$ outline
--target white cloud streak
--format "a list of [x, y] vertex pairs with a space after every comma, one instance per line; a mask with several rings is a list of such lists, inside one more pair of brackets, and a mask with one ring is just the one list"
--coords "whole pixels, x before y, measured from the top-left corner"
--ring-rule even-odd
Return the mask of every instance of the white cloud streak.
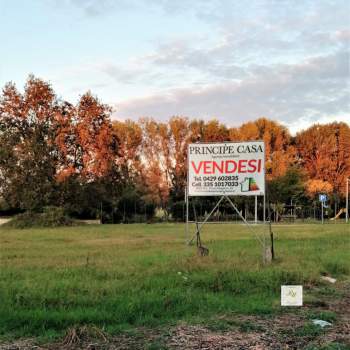
[[173, 115], [182, 115], [207, 118], [216, 117], [231, 125], [237, 125], [245, 121], [264, 116], [280, 120], [286, 123], [291, 123], [300, 118], [305, 118], [315, 121], [328, 115], [345, 114], [349, 112], [349, 52], [340, 51], [332, 55], [316, 57], [294, 65], [278, 65], [258, 67], [250, 70], [255, 73], [249, 77], [238, 82], [234, 81], [217, 84], [201, 88], [173, 89], [163, 94], [142, 98], [135, 99], [121, 103], [116, 106], [116, 116], [123, 118], [146, 116], [152, 116], [159, 119], [166, 119]]
[[350, 117], [349, 73], [350, 21], [350, 3], [346, 0], [295, 1], [260, 0], [239, 2], [228, 0], [176, 0], [129, 0], [65, 0], [66, 4], [80, 8], [89, 16], [100, 16], [122, 10], [129, 11], [161, 10], [166, 17], [194, 17], [207, 25], [207, 31], [195, 36], [157, 39], [154, 49], [137, 57], [132, 57], [126, 62], [108, 62], [95, 64], [92, 69], [120, 86], [137, 87], [138, 93], [136, 97], [115, 103], [116, 118], [138, 118], [142, 116], [150, 116], [160, 119], [166, 119], [173, 115], [208, 118], [216, 117], [230, 125], [234, 125], [263, 116], [276, 119], [290, 126], [293, 130], [313, 122]]

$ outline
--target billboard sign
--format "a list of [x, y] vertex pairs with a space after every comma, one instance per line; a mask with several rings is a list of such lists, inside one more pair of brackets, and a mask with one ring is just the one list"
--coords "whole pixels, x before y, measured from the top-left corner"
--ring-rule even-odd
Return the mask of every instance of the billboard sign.
[[263, 141], [251, 141], [247, 142], [202, 143], [188, 144], [188, 196], [210, 196], [233, 195], [247, 196], [256, 195], [264, 195], [265, 191], [265, 147]]

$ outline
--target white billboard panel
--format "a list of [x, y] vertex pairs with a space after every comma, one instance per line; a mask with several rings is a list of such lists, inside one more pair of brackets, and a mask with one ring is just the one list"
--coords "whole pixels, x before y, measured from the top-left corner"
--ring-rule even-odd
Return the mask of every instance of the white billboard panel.
[[202, 143], [188, 144], [188, 196], [210, 196], [233, 195], [251, 196], [252, 195], [264, 195], [265, 191], [265, 147], [263, 141], [251, 141], [247, 142]]

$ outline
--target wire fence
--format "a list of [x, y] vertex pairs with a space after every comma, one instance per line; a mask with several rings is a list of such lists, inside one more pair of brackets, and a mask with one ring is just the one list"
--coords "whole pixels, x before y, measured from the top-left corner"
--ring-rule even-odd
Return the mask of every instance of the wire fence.
[[[128, 203], [128, 205], [115, 207], [112, 205], [101, 204], [101, 208], [99, 216], [101, 223], [140, 223], [163, 222], [186, 222], [186, 205], [185, 201], [181, 201], [168, 208], [159, 208], [135, 201], [135, 203]], [[322, 209], [320, 203], [314, 203], [308, 205], [292, 204], [270, 204], [270, 211], [271, 221], [275, 224], [312, 223], [323, 223], [328, 224], [345, 223], [345, 206], [339, 205], [330, 206]], [[261, 199], [258, 204], [256, 215], [254, 201], [250, 200], [235, 203], [241, 215], [249, 222], [263, 222], [264, 218], [264, 207]], [[242, 218], [227, 205], [220, 205], [218, 209], [209, 217], [208, 223], [242, 223]], [[197, 221], [204, 221], [208, 214], [215, 205], [213, 200], [197, 200], [190, 200], [189, 207], [189, 222], [194, 221], [194, 206], [197, 216]], [[269, 219], [269, 212], [267, 207], [265, 207], [265, 217], [268, 222]]]

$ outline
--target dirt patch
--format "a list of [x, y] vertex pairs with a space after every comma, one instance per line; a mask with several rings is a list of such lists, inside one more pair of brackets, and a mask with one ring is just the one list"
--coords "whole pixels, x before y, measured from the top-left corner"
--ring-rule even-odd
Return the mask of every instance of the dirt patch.
[[339, 322], [328, 330], [321, 330], [313, 327], [310, 321], [305, 316], [288, 314], [272, 318], [249, 316], [236, 319], [238, 327], [228, 331], [218, 332], [214, 332], [205, 327], [185, 326], [179, 326], [173, 332], [167, 344], [170, 349], [203, 349], [211, 350], [218, 349], [222, 350], [233, 349], [269, 350], [292, 349], [303, 349], [311, 344], [318, 348], [332, 342], [350, 346], [350, 338], [349, 325], [343, 322]]
[[10, 218], [0, 218], [0, 227], [3, 223], [4, 224], [10, 221], [12, 219]]
[[[16, 350], [81, 349], [106, 349], [113, 350], [144, 349], [200, 350], [280, 350], [285, 349], [292, 350], [303, 349], [311, 345], [316, 349], [330, 343], [337, 343], [350, 346], [350, 326], [341, 322], [337, 325], [319, 333], [311, 333], [305, 326], [309, 321], [305, 317], [290, 314], [271, 318], [250, 316], [244, 317], [238, 317], [234, 319], [235, 323], [231, 330], [219, 331], [214, 331], [204, 326], [196, 326], [183, 324], [172, 328], [166, 332], [158, 330], [140, 329], [136, 333], [102, 338], [90, 338], [86, 336], [77, 337], [74, 341], [67, 341], [67, 336], [62, 342], [41, 346], [37, 346], [33, 340], [0, 345], [0, 350]], [[220, 319], [233, 321], [233, 319], [222, 318]], [[74, 335], [80, 331], [73, 331]]]
[[186, 326], [182, 326], [175, 329], [168, 343], [170, 349], [245, 349], [267, 349], [268, 344], [268, 340], [266, 336], [255, 332], [245, 333], [238, 331], [232, 331], [220, 333], [210, 331], [204, 327]]
[[319, 311], [331, 311], [335, 313], [336, 319], [333, 325], [329, 328], [327, 332], [320, 336], [316, 343], [319, 345], [330, 342], [335, 342], [347, 345], [350, 350], [350, 283], [345, 283], [341, 288], [343, 295], [341, 298], [327, 298], [327, 305], [316, 309]]
[[[40, 346], [32, 339], [0, 344], [0, 350], [15, 350], [82, 349], [139, 350], [163, 350], [167, 349], [178, 350], [281, 350], [293, 350], [309, 348], [314, 349], [324, 348], [327, 344], [341, 344], [342, 347], [332, 347], [332, 349], [350, 349], [350, 284], [340, 287], [343, 293], [342, 297], [332, 298], [326, 295], [300, 309], [283, 309], [284, 313], [273, 317], [232, 315], [223, 315], [219, 317], [208, 319], [205, 325], [195, 325], [181, 324], [167, 330], [163, 329], [138, 328], [131, 333], [125, 333], [114, 336], [108, 335], [93, 327], [88, 328], [84, 327], [68, 330], [66, 336], [59, 342]], [[332, 326], [322, 329], [312, 324], [311, 319], [322, 312], [334, 315]]]

